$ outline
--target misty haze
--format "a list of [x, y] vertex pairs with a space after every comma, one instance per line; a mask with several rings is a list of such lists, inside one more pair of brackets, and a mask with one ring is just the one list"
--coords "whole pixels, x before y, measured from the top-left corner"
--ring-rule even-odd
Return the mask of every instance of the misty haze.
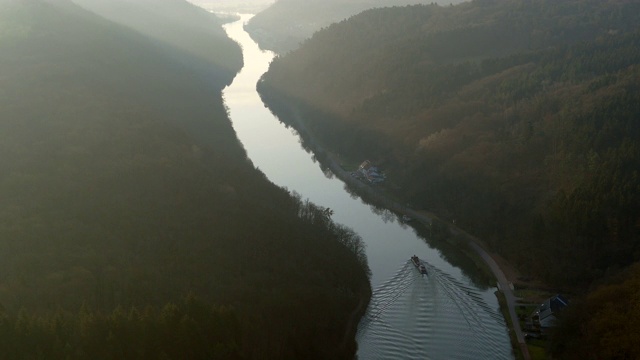
[[454, 1], [383, 0], [0, 0], [0, 359], [639, 359], [640, 323], [640, 1], [588, 0], [488, 0]]

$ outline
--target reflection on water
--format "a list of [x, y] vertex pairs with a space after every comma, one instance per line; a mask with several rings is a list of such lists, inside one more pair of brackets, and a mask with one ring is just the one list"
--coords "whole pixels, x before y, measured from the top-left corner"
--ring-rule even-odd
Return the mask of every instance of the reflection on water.
[[[493, 293], [495, 289], [485, 285], [478, 286], [462, 269], [472, 274], [476, 269], [473, 263], [445, 244], [434, 243], [437, 248], [430, 245], [412, 229], [398, 221], [395, 213], [367, 204], [357, 195], [348, 190], [341, 181], [315, 161], [315, 157], [302, 147], [300, 138], [296, 132], [280, 123], [265, 107], [255, 89], [258, 79], [267, 69], [274, 54], [260, 50], [243, 29], [242, 24], [251, 17], [243, 15], [241, 20], [225, 26], [227, 33], [243, 47], [245, 66], [223, 94], [234, 128], [252, 162], [274, 183], [294, 191], [317, 204], [334, 210], [333, 220], [353, 228], [367, 243], [367, 256], [372, 273], [371, 282], [375, 292], [370, 306], [358, 329], [359, 359], [511, 359], [510, 343], [504, 321], [498, 310], [497, 301]], [[414, 254], [427, 261], [430, 276], [422, 278], [407, 260]]]

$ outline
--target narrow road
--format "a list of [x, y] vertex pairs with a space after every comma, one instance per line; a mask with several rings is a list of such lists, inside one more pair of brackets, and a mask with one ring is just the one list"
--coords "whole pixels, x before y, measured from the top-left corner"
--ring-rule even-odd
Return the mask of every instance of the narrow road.
[[[318, 144], [312, 136], [309, 136], [305, 145], [313, 148], [315, 155], [321, 155], [322, 159], [319, 159], [329, 167], [334, 174], [347, 184], [370, 196], [375, 201], [389, 210], [412, 217], [426, 225], [431, 224], [432, 218], [409, 208], [390, 199], [386, 196], [367, 184], [351, 176], [351, 173], [344, 170], [332, 154], [326, 152], [324, 148]], [[453, 235], [462, 234], [467, 241], [470, 248], [474, 250], [489, 267], [494, 275], [499, 285], [500, 290], [504, 294], [513, 329], [522, 354], [525, 360], [531, 360], [527, 345], [515, 311], [515, 307], [516, 299], [505, 274], [497, 263], [485, 249], [480, 245], [480, 241], [475, 237], [455, 226], [449, 225], [450, 230]], [[297, 131], [311, 135], [307, 131], [297, 109], [293, 109], [295, 120], [298, 126], [296, 126]]]
[[[479, 240], [473, 236], [454, 226], [449, 225], [451, 233], [454, 235], [462, 234], [467, 241], [470, 248], [474, 250], [489, 267], [494, 275], [499, 285], [499, 290], [504, 294], [513, 329], [521, 352], [525, 360], [532, 360], [515, 310], [516, 302], [516, 298], [511, 288], [511, 286], [505, 274], [493, 258], [480, 244]], [[361, 181], [354, 178], [348, 172], [344, 171], [332, 157], [328, 156], [328, 165], [337, 176], [347, 183], [353, 185], [360, 190], [363, 190], [380, 202], [388, 209], [411, 217], [427, 225], [431, 224], [432, 220], [430, 217], [392, 201], [381, 194], [371, 187]]]
[[523, 333], [520, 327], [519, 320], [515, 311], [515, 305], [516, 299], [511, 288], [510, 284], [505, 275], [496, 262], [471, 236], [465, 233], [469, 241], [468, 243], [470, 247], [476, 251], [490, 268], [499, 283], [500, 289], [504, 294], [512, 324], [517, 340], [525, 360], [530, 360], [531, 358]]
[[[505, 274], [493, 258], [480, 244], [478, 239], [455, 226], [449, 225], [450, 230], [453, 235], [457, 235], [462, 234], [467, 241], [470, 248], [474, 250], [489, 267], [494, 275], [499, 285], [499, 290], [504, 294], [506, 301], [509, 314], [511, 319], [514, 332], [521, 351], [525, 360], [530, 360], [531, 358], [519, 321], [515, 311], [516, 302], [516, 298], [512, 290], [509, 282]], [[433, 221], [430, 217], [407, 208], [403, 213], [421, 222], [427, 226]]]

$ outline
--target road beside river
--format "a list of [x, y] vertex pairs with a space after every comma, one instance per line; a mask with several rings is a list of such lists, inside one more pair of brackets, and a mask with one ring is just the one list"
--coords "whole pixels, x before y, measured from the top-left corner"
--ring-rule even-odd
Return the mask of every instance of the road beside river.
[[[311, 148], [321, 162], [331, 170], [334, 174], [358, 193], [366, 195], [368, 199], [383, 207], [396, 213], [408, 216], [428, 226], [432, 223], [434, 216], [427, 215], [423, 212], [417, 211], [399, 203], [370, 185], [351, 175], [351, 172], [344, 169], [335, 155], [325, 149], [306, 128], [299, 111], [294, 108], [290, 109], [296, 123], [295, 129], [305, 138], [305, 146]], [[515, 309], [517, 299], [513, 293], [512, 286], [505, 273], [478, 238], [469, 234], [465, 231], [452, 224], [448, 224], [452, 235], [462, 235], [467, 242], [468, 247], [474, 251], [490, 269], [498, 284], [498, 289], [504, 294], [507, 306], [507, 310], [511, 319], [511, 327], [516, 337], [519, 348], [513, 350], [521, 352], [525, 360], [531, 359], [525, 339]]]
[[[393, 202], [365, 184], [353, 178], [321, 147], [315, 144], [314, 153], [300, 144], [309, 142], [300, 138], [305, 131], [300, 125], [297, 132], [285, 125], [266, 108], [255, 88], [260, 78], [267, 69], [274, 54], [260, 50], [243, 29], [243, 24], [251, 15], [243, 15], [240, 21], [224, 25], [228, 35], [242, 45], [245, 66], [223, 94], [231, 121], [238, 137], [243, 144], [250, 160], [272, 182], [320, 206], [332, 209], [333, 220], [354, 230], [363, 240], [370, 269], [373, 293], [365, 314], [357, 325], [358, 359], [513, 359], [507, 328], [494, 293], [496, 288], [490, 283], [477, 279], [473, 264], [466, 263], [458, 250], [436, 248], [399, 219], [397, 214], [409, 210]], [[414, 254], [420, 257], [428, 269], [430, 276], [422, 276], [408, 260]]]

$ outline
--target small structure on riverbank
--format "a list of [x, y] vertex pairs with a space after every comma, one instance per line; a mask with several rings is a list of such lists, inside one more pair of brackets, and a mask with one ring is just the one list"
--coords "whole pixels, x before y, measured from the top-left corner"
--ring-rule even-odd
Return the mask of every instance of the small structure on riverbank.
[[369, 160], [365, 160], [358, 168], [358, 172], [369, 182], [374, 184], [383, 182], [386, 178], [384, 174], [380, 171], [378, 167], [373, 165]]
[[532, 314], [532, 318], [533, 324], [541, 329], [549, 328], [555, 326], [557, 318], [556, 316], [558, 312], [567, 307], [569, 303], [567, 299], [562, 296], [563, 295], [558, 294], [548, 299], [540, 305], [538, 309]]

